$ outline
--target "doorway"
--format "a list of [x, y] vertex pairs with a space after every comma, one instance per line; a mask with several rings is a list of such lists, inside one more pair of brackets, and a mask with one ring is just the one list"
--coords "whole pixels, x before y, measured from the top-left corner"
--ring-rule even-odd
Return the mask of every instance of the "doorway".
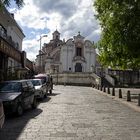
[[82, 67], [81, 63], [76, 63], [75, 68], [75, 72], [82, 72]]

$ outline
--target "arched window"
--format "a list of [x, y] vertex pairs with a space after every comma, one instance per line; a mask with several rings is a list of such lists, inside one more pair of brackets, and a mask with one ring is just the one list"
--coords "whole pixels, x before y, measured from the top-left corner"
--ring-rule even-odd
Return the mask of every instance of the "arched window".
[[82, 48], [77, 47], [76, 50], [76, 56], [82, 56]]

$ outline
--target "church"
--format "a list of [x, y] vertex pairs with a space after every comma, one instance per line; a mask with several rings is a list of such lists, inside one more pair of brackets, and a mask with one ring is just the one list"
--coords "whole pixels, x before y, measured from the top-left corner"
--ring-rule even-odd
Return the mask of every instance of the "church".
[[[52, 39], [48, 43], [44, 43], [44, 44], [41, 50], [39, 50], [39, 54], [37, 55], [36, 62], [35, 67], [36, 65], [36, 70], [38, 73], [42, 73], [51, 74], [53, 77], [55, 83], [64, 84], [72, 84], [85, 85], [85, 84], [89, 85], [94, 82], [94, 85], [99, 85], [104, 84], [103, 82], [106, 81], [105, 84], [107, 83], [111, 83], [111, 85], [115, 86], [115, 80], [112, 76], [116, 77], [117, 81], [118, 81], [116, 85], [120, 83], [124, 85], [124, 83], [127, 84], [132, 83], [132, 81], [134, 81], [133, 83], [139, 83], [139, 70], [135, 73], [130, 71], [132, 70], [125, 71], [125, 73], [120, 70], [114, 70], [106, 68], [101, 67], [100, 63], [97, 60], [97, 52], [96, 54], [94, 43], [89, 40], [85, 39], [85, 37], [80, 34], [80, 32], [75, 36], [72, 37], [65, 41], [64, 38], [62, 41], [61, 38], [60, 34], [57, 30], [55, 31], [54, 31], [52, 35]], [[131, 77], [130, 76], [130, 72], [131, 74], [132, 72]], [[128, 76], [123, 76], [126, 75]], [[122, 77], [124, 78], [119, 78]], [[101, 79], [103, 78], [104, 80]]]
[[51, 39], [49, 43], [44, 43], [44, 45], [37, 56], [36, 63], [38, 67], [38, 68], [42, 68], [42, 71], [40, 72], [49, 73], [66, 73], [64, 72], [74, 73], [76, 72], [87, 73], [95, 71], [96, 65], [96, 53], [94, 45], [94, 43], [90, 41], [85, 39], [80, 33], [80, 32], [75, 36], [65, 41], [64, 38], [62, 41], [60, 38], [60, 34], [57, 30], [53, 32], [52, 37], [53, 35], [52, 41]]

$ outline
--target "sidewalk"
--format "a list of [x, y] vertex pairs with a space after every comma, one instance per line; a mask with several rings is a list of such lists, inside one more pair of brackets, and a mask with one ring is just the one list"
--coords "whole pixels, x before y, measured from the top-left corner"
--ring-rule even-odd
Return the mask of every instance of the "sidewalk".
[[[104, 93], [102, 94], [109, 96], [107, 97], [111, 97], [111, 98], [116, 100], [122, 103], [135, 110], [136, 111], [140, 112], [140, 106], [138, 106], [138, 94], [140, 94], [140, 89], [136, 88], [115, 88], [115, 96], [112, 96], [112, 88], [110, 88], [110, 94], [107, 93], [107, 89], [106, 87], [106, 92], [103, 92], [103, 88], [101, 92], [101, 90], [97, 90], [101, 93]], [[127, 92], [130, 91], [130, 94], [135, 94], [137, 95], [132, 95], [131, 97], [131, 101], [127, 101]], [[122, 98], [119, 98], [119, 89], [123, 90], [122, 91]]]

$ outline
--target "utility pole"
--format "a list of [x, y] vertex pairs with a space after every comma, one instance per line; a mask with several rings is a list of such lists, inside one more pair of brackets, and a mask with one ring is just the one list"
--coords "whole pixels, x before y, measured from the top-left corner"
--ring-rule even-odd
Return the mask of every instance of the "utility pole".
[[42, 60], [42, 56], [43, 54], [41, 46], [42, 48], [42, 42], [41, 42], [43, 37], [47, 37], [46, 33], [45, 35], [41, 36], [40, 34], [40, 39], [37, 41], [40, 41], [40, 45], [39, 56], [39, 66], [40, 70], [38, 71], [42, 72], [43, 67]]

